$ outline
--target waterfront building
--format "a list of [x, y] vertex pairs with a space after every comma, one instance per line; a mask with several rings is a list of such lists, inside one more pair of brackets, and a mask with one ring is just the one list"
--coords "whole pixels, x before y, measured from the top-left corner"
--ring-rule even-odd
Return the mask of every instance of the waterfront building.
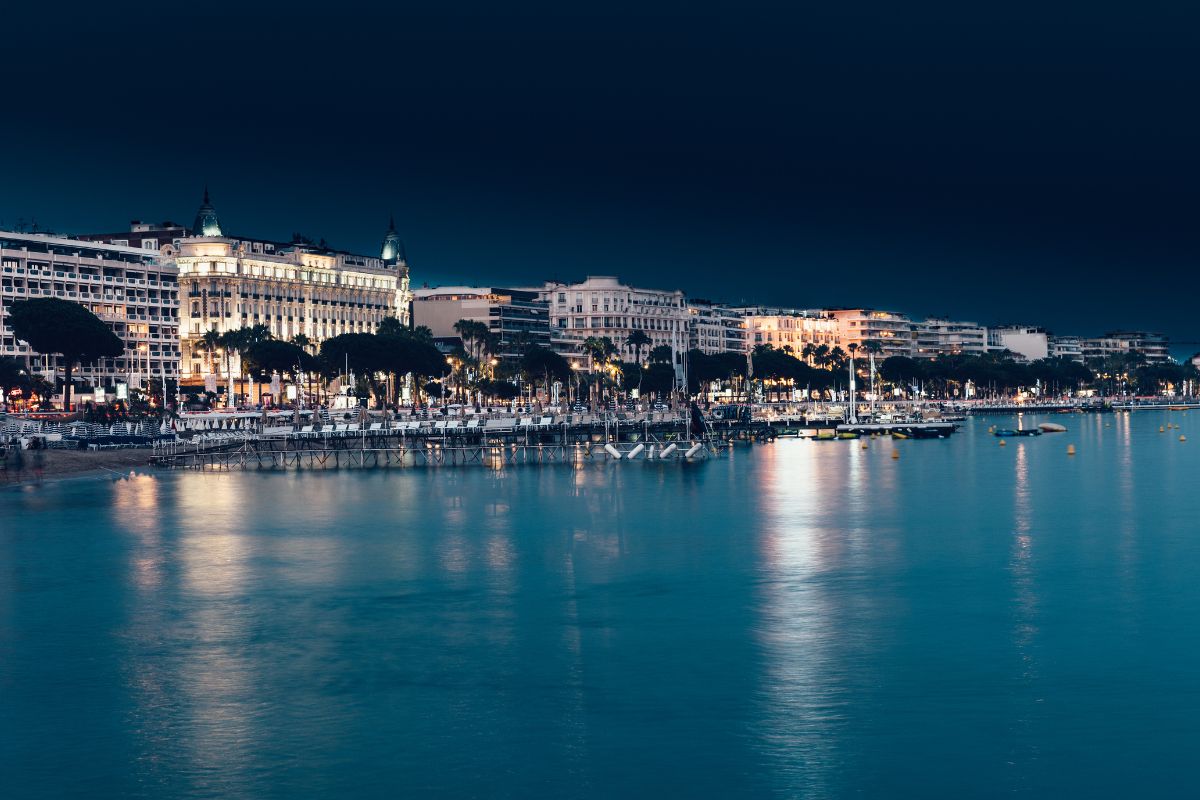
[[798, 358], [807, 345], [837, 347], [839, 342], [837, 321], [820, 310], [788, 309], [756, 306], [737, 309], [743, 314], [747, 329], [748, 345], [750, 349], [760, 345], [781, 349], [789, 347]]
[[912, 320], [907, 316], [898, 312], [861, 308], [851, 309], [831, 309], [826, 312], [838, 325], [838, 344], [848, 352], [852, 343], [861, 348], [865, 342], [872, 341], [879, 343], [882, 357], [915, 355], [915, 329]]
[[1085, 359], [1101, 359], [1116, 355], [1127, 355], [1140, 354], [1149, 363], [1164, 363], [1170, 361], [1169, 342], [1168, 337], [1160, 333], [1141, 331], [1110, 331], [1099, 337], [1080, 339], [1082, 354]]
[[156, 249], [77, 240], [52, 235], [0, 232], [0, 355], [22, 358], [33, 371], [51, 380], [60, 379], [63, 366], [57, 356], [36, 353], [17, 339], [7, 323], [8, 306], [16, 299], [54, 297], [80, 303], [106, 323], [127, 346], [124, 355], [79, 366], [72, 376], [87, 388], [104, 390], [106, 397], [116, 394], [120, 385], [144, 387], [149, 379], [178, 378], [179, 295], [175, 265]]
[[682, 365], [682, 356], [689, 344], [689, 324], [691, 318], [683, 291], [636, 288], [623, 284], [615, 277], [589, 276], [585, 281], [577, 283], [547, 282], [539, 290], [540, 296], [548, 303], [551, 327], [585, 339], [591, 337], [609, 337], [617, 345], [621, 359], [631, 361], [635, 359], [634, 348], [624, 342], [633, 331], [643, 331], [651, 341], [650, 347], [642, 347], [642, 358], [656, 346], [670, 346], [676, 355], [676, 367]]
[[170, 221], [155, 224], [133, 219], [130, 224], [130, 230], [110, 233], [77, 234], [72, 237], [80, 240], [106, 243], [136, 248], [152, 252], [159, 252], [164, 258], [173, 259], [178, 253], [181, 240], [191, 235], [191, 230], [183, 225]]
[[1047, 358], [1050, 351], [1049, 343], [1050, 338], [1045, 328], [1015, 325], [1007, 325], [988, 329], [988, 351], [1008, 351], [1026, 361], [1033, 361]]
[[451, 286], [413, 289], [412, 316], [414, 326], [427, 326], [436, 338], [459, 337], [454, 325], [463, 319], [484, 323], [498, 341], [498, 350], [494, 355], [503, 360], [519, 360], [528, 344], [550, 349], [552, 343], [548, 303], [539, 298], [539, 293], [535, 290], [486, 287]]
[[[208, 330], [220, 333], [247, 326], [265, 325], [273, 337], [287, 340], [303, 334], [315, 345], [339, 334], [374, 332], [383, 318], [394, 317], [408, 325], [410, 307], [409, 272], [402, 245], [393, 222], [386, 233], [379, 257], [344, 252], [299, 237], [289, 243], [227, 235], [206, 193], [191, 229], [194, 235], [179, 240], [177, 259], [183, 322], [180, 329], [184, 382], [200, 383], [206, 373], [221, 377], [222, 359], [208, 357], [200, 343]], [[233, 353], [230, 369], [234, 377], [240, 374], [240, 360]]]
[[988, 330], [974, 322], [956, 321], [940, 318], [928, 318], [922, 322], [914, 323], [915, 339], [914, 356], [922, 358], [934, 358], [940, 355], [957, 355], [962, 354], [981, 355], [987, 351], [988, 343]]
[[726, 352], [748, 353], [750, 348], [747, 325], [743, 316], [736, 309], [702, 300], [689, 300], [688, 305], [689, 319], [689, 349], [696, 349], [708, 355]]
[[1064, 358], [1081, 363], [1084, 361], [1081, 338], [1079, 336], [1068, 335], [1064, 336], [1051, 336], [1049, 340], [1049, 353], [1051, 358]]

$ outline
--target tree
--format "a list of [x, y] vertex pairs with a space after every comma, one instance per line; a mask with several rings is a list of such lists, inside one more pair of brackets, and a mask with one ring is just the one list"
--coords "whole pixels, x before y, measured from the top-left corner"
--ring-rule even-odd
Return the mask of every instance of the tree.
[[210, 328], [196, 342], [194, 346], [197, 350], [205, 354], [208, 370], [211, 374], [213, 367], [213, 355], [218, 348], [219, 350], [221, 343], [221, 335], [214, 329]]
[[632, 331], [626, 338], [624, 342], [626, 346], [633, 348], [634, 352], [635, 360], [640, 366], [643, 362], [640, 356], [643, 347], [648, 347], [652, 342], [651, 338], [643, 331], [638, 329]]
[[72, 371], [75, 363], [90, 363], [100, 358], [114, 358], [122, 355], [125, 349], [124, 343], [106, 324], [80, 304], [56, 298], [37, 298], [13, 301], [10, 306], [9, 322], [17, 339], [25, 341], [34, 350], [43, 354], [57, 354], [62, 356], [64, 371], [64, 411], [70, 411]]
[[522, 369], [529, 377], [532, 383], [536, 384], [536, 378], [540, 375], [543, 379], [547, 397], [549, 397], [551, 383], [555, 380], [565, 383], [570, 381], [573, 373], [567, 360], [557, 353], [549, 349], [536, 346], [528, 348], [522, 358]]
[[376, 333], [382, 336], [397, 336], [404, 335], [408, 330], [398, 318], [394, 316], [386, 316], [380, 322], [376, 329]]
[[648, 360], [651, 365], [660, 364], [671, 365], [673, 360], [673, 349], [668, 345], [660, 345], [653, 348], [649, 351]]
[[241, 378], [245, 379], [248, 375], [246, 359], [247, 354], [258, 344], [272, 338], [269, 327], [263, 323], [250, 326], [245, 326], [225, 332], [220, 337], [220, 341], [226, 352], [227, 372], [230, 352], [237, 352], [239, 356]]

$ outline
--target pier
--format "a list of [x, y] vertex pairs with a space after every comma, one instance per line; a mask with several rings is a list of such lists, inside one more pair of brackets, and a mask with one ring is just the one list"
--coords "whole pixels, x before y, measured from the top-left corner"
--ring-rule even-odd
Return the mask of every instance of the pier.
[[691, 435], [684, 420], [598, 420], [555, 424], [551, 418], [546, 421], [489, 419], [472, 426], [410, 421], [265, 428], [258, 430], [232, 430], [157, 444], [150, 463], [163, 468], [211, 470], [299, 470], [473, 466], [498, 467], [506, 465], [554, 463], [576, 465], [609, 461], [690, 462], [727, 455], [733, 441], [751, 439], [751, 431], [729, 427], [700, 436]]

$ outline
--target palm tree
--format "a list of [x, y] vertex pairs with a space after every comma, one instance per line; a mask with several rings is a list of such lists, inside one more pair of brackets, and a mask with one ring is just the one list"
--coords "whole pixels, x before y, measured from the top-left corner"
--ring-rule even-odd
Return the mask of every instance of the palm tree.
[[227, 370], [230, 351], [235, 351], [239, 354], [240, 376], [244, 380], [247, 376], [247, 370], [246, 357], [255, 345], [272, 338], [269, 327], [264, 324], [257, 324], [252, 326], [246, 326], [226, 332], [220, 335], [221, 343], [226, 352]]
[[210, 374], [213, 370], [213, 356], [216, 350], [220, 348], [221, 344], [221, 334], [217, 332], [215, 328], [210, 328], [195, 343], [194, 348], [199, 351], [204, 353], [208, 371]]
[[810, 365], [813, 365], [813, 358], [817, 348], [812, 342], [805, 344], [801, 350], [801, 355]]
[[814, 366], [823, 368], [828, 366], [831, 351], [828, 345], [822, 344], [815, 348], [813, 355]]
[[635, 360], [640, 367], [643, 363], [640, 355], [642, 347], [647, 347], [653, 342], [644, 331], [638, 329], [631, 332], [625, 340], [624, 344], [634, 349]]

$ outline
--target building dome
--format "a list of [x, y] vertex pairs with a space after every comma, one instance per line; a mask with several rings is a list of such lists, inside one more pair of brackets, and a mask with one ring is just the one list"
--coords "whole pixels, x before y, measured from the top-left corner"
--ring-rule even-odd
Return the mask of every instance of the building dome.
[[394, 221], [394, 217], [392, 217], [381, 248], [381, 257], [385, 262], [392, 263], [405, 263], [405, 258], [404, 245], [395, 227]]
[[203, 201], [197, 212], [192, 228], [193, 236], [209, 236], [218, 237], [222, 235], [218, 217], [210, 201], [207, 186], [204, 192]]

